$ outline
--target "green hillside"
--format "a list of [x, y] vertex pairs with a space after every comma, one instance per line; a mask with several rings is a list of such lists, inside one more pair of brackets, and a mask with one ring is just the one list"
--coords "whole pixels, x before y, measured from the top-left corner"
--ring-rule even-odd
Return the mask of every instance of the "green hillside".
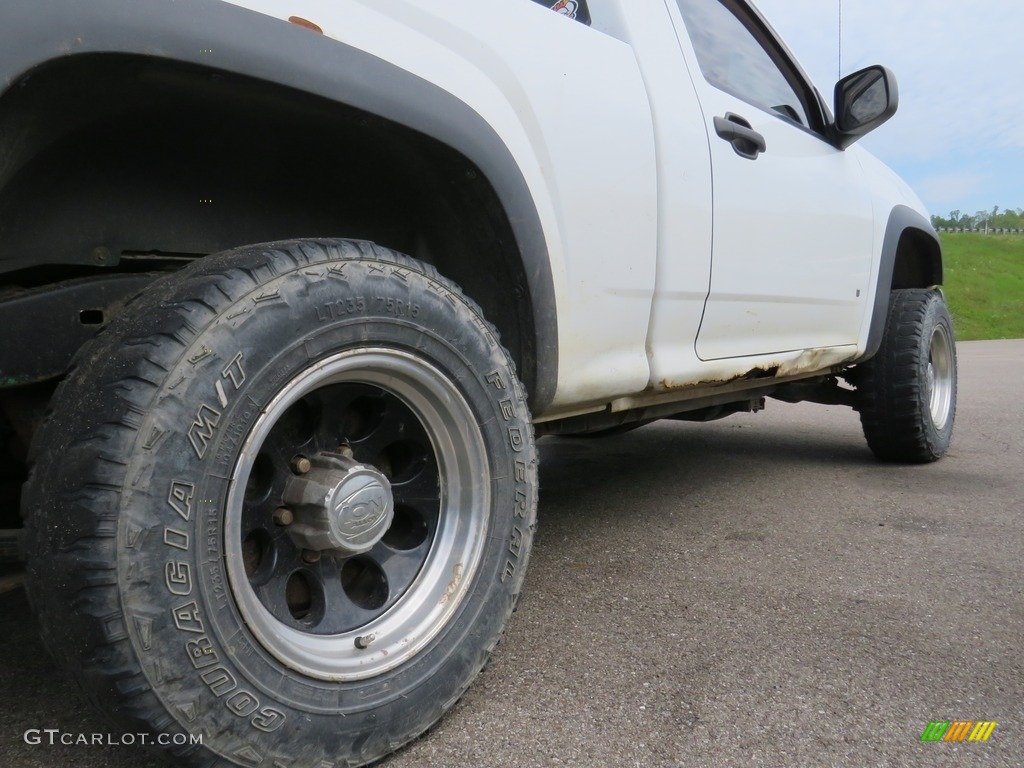
[[957, 340], [1016, 338], [1024, 338], [1024, 235], [991, 235], [960, 233], [942, 233], [945, 269], [945, 291], [954, 319]]

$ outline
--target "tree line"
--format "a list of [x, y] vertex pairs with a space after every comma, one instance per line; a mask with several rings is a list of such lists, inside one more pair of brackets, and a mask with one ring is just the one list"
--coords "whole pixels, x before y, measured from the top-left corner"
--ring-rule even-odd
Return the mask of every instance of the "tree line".
[[932, 224], [936, 228], [959, 228], [984, 230], [1005, 228], [1014, 229], [1024, 229], [1024, 209], [995, 206], [991, 211], [979, 211], [974, 214], [966, 214], [958, 210], [951, 211], [948, 217], [931, 215]]

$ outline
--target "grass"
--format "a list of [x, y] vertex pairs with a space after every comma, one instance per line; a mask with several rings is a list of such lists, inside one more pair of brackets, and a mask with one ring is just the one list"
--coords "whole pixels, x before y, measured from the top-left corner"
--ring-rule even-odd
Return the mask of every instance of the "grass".
[[944, 288], [954, 321], [957, 340], [1024, 338], [1024, 235], [988, 235], [969, 233], [942, 233], [945, 270]]

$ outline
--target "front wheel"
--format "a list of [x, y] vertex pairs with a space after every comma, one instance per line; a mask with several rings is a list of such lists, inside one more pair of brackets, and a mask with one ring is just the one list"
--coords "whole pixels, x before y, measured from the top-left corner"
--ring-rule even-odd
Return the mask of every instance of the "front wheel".
[[520, 591], [535, 523], [536, 459], [529, 413], [511, 362], [478, 308], [429, 266], [365, 242], [302, 241], [247, 247], [207, 258], [142, 293], [77, 359], [75, 370], [56, 392], [51, 418], [37, 434], [25, 508], [32, 592], [47, 643], [100, 707], [130, 726], [164, 734], [165, 743], [204, 765], [222, 760], [241, 765], [361, 765], [375, 761], [426, 730], [455, 702], [481, 668], [497, 642]]
[[957, 400], [957, 360], [951, 319], [941, 292], [934, 289], [905, 289], [892, 292], [882, 344], [876, 356], [855, 370], [853, 379], [858, 393], [858, 404], [863, 430], [869, 446], [878, 458], [886, 461], [916, 463], [936, 461], [945, 454], [951, 442]]

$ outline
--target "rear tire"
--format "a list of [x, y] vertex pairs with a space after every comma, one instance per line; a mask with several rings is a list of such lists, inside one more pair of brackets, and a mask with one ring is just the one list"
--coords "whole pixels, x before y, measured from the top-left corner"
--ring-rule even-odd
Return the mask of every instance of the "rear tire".
[[[143, 292], [82, 352], [54, 398], [49, 419], [36, 435], [23, 502], [31, 589], [47, 644], [98, 707], [127, 729], [169, 736], [168, 749], [199, 764], [357, 766], [376, 761], [424, 731], [458, 700], [497, 644], [521, 588], [535, 523], [536, 459], [530, 414], [508, 355], [476, 306], [429, 266], [363, 241], [296, 241], [246, 247], [205, 258]], [[186, 741], [202, 734], [201, 747]]]
[[905, 289], [892, 292], [882, 344], [876, 356], [856, 369], [852, 378], [858, 393], [858, 408], [864, 433], [870, 448], [880, 460], [895, 462], [918, 463], [932, 462], [942, 457], [949, 448], [954, 424], [957, 394], [957, 362], [952, 322], [942, 294], [936, 289]]

